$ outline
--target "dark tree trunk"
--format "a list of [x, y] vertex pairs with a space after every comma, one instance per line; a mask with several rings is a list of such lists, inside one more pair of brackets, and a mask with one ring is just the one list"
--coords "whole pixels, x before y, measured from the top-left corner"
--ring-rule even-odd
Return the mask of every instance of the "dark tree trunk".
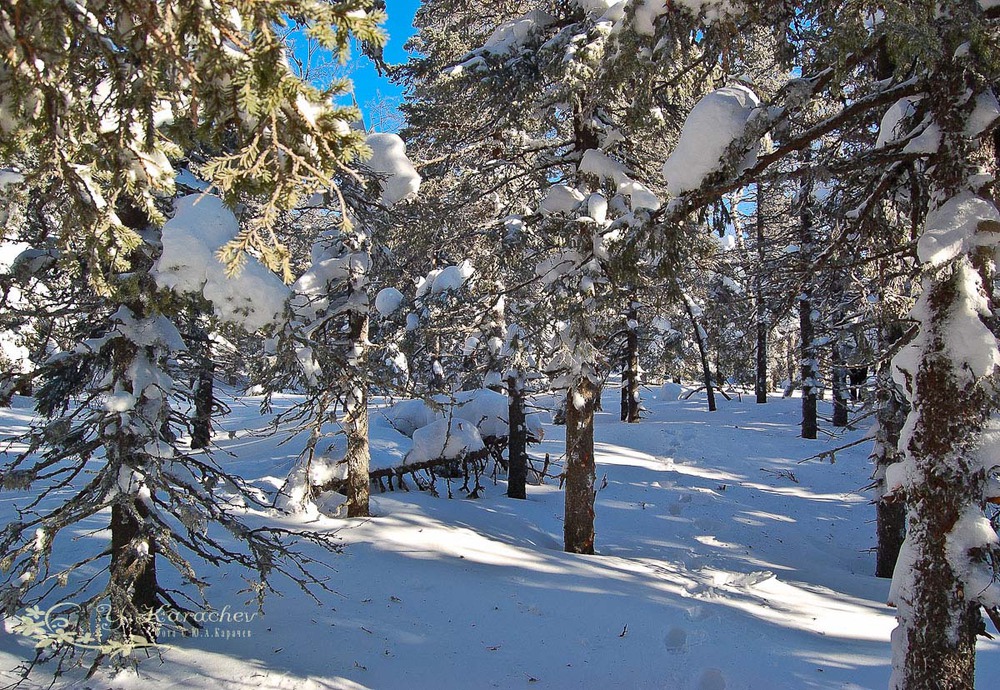
[[523, 381], [520, 376], [511, 375], [507, 380], [508, 400], [508, 484], [507, 497], [521, 499], [526, 499], [527, 459], [527, 435], [525, 419]]
[[640, 421], [640, 393], [638, 347], [638, 334], [635, 326], [638, 317], [636, 308], [632, 306], [627, 314], [626, 345], [622, 366], [622, 381], [621, 420], [630, 423], [636, 423]]
[[[876, 549], [876, 577], [891, 578], [905, 537], [906, 527], [906, 511], [904, 502], [898, 498], [886, 499], [886, 485], [885, 474], [889, 465], [903, 460], [903, 453], [898, 446], [901, 433], [910, 409], [903, 393], [893, 381], [891, 363], [887, 362], [881, 365], [876, 377], [876, 416], [875, 447], [872, 458], [875, 463], [874, 479], [877, 494], [876, 513], [877, 544]], [[884, 330], [886, 346], [893, 347], [903, 336], [903, 329], [897, 322]]]
[[197, 378], [194, 389], [194, 411], [191, 423], [191, 449], [206, 449], [211, 444], [212, 428], [212, 418], [215, 400], [214, 395], [215, 364], [212, 355], [209, 334], [198, 324], [198, 309], [192, 308], [190, 349], [197, 366]]
[[[816, 439], [818, 431], [817, 406], [818, 362], [815, 344], [815, 326], [813, 316], [812, 285], [810, 275], [813, 250], [812, 183], [807, 178], [803, 183], [801, 192], [800, 233], [800, 254], [803, 285], [799, 300], [800, 357], [801, 377], [802, 405], [801, 438]], [[807, 150], [804, 155], [808, 163], [809, 158]]]
[[844, 427], [848, 426], [847, 379], [847, 370], [844, 365], [842, 353], [839, 343], [835, 342], [833, 346], [832, 357], [832, 382], [833, 414], [832, 423], [834, 427]]
[[708, 352], [707, 335], [695, 313], [692, 301], [688, 296], [684, 295], [683, 302], [694, 332], [702, 368], [703, 380], [706, 391], [709, 412], [717, 411]]
[[156, 626], [152, 616], [159, 605], [155, 561], [155, 542], [142, 523], [149, 512], [140, 501], [113, 504], [111, 514], [111, 608], [113, 625], [126, 641], [133, 635], [141, 636], [155, 642]]
[[756, 239], [757, 269], [754, 283], [756, 315], [756, 365], [755, 390], [756, 402], [760, 404], [767, 403], [768, 386], [768, 335], [769, 327], [764, 295], [765, 271], [766, 256], [765, 247], [764, 218], [762, 208], [764, 197], [762, 189], [762, 182], [757, 182]]
[[366, 356], [365, 351], [368, 340], [369, 318], [367, 314], [352, 312], [349, 319], [351, 338], [356, 353], [357, 361], [352, 364], [354, 374], [351, 379], [343, 425], [347, 438], [347, 517], [368, 517], [370, 513], [370, 489], [369, 470], [370, 462], [368, 399], [367, 383], [364, 376]]
[[588, 378], [581, 378], [568, 393], [566, 408], [566, 453], [565, 486], [564, 550], [572, 553], [593, 554], [595, 539], [594, 525], [595, 517], [595, 488], [596, 470], [594, 454], [594, 401], [598, 389]]

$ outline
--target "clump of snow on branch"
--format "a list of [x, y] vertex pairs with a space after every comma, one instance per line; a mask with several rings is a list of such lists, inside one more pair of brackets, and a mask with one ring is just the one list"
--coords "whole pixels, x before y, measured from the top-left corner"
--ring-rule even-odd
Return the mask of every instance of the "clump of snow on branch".
[[378, 292], [375, 299], [375, 308], [381, 316], [386, 317], [397, 311], [404, 301], [404, 296], [398, 289], [391, 287], [387, 287]]
[[976, 103], [966, 122], [965, 135], [971, 138], [980, 137], [1000, 116], [1000, 102], [992, 90], [988, 90], [977, 95]]
[[1000, 604], [1000, 587], [994, 581], [994, 573], [992, 567], [979, 556], [983, 551], [997, 546], [1000, 541], [991, 523], [977, 506], [968, 506], [945, 537], [945, 550], [948, 560], [965, 586], [966, 592], [970, 599], [976, 600], [988, 607], [994, 607]]
[[416, 288], [416, 297], [420, 298], [428, 295], [437, 295], [447, 292], [457, 291], [474, 275], [475, 270], [469, 260], [464, 260], [459, 264], [433, 270], [418, 281]]
[[655, 211], [659, 209], [660, 203], [656, 196], [646, 187], [632, 178], [624, 165], [601, 151], [594, 149], [588, 149], [583, 155], [580, 164], [580, 171], [591, 174], [603, 179], [610, 179], [615, 183], [617, 193], [630, 198], [633, 211], [644, 209]]
[[175, 214], [164, 226], [162, 232], [163, 250], [152, 271], [158, 286], [178, 292], [201, 294], [212, 303], [216, 315], [222, 320], [239, 325], [252, 332], [273, 324], [281, 313], [289, 291], [282, 281], [250, 255], [239, 272], [232, 276], [226, 276], [226, 267], [218, 258], [218, 251], [239, 234], [239, 221], [217, 196], [205, 195], [188, 195], [175, 201]]
[[538, 212], [545, 214], [570, 214], [584, 201], [585, 197], [580, 191], [566, 185], [553, 185], [546, 193], [539, 205]]
[[373, 152], [366, 164], [370, 170], [385, 177], [382, 183], [381, 202], [387, 207], [416, 196], [422, 179], [407, 156], [404, 142], [398, 135], [390, 133], [374, 133], [367, 136], [366, 142]]
[[[925, 228], [918, 241], [917, 250], [919, 260], [937, 267], [978, 246], [995, 245], [1000, 237], [1000, 214], [993, 203], [968, 191], [963, 191], [950, 198], [927, 215]], [[977, 232], [992, 225], [989, 232]]]
[[[662, 170], [669, 192], [676, 196], [700, 187], [707, 176], [721, 169], [726, 152], [730, 145], [743, 136], [749, 120], [760, 104], [756, 95], [747, 86], [734, 85], [717, 89], [703, 97], [695, 106], [684, 123], [677, 146], [664, 164]], [[739, 167], [743, 169], [754, 165], [759, 145], [755, 144], [745, 153]]]

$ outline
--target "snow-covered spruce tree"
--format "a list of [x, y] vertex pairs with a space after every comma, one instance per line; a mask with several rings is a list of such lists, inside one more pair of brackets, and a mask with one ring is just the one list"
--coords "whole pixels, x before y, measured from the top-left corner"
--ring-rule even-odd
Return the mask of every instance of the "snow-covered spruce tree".
[[[55, 210], [61, 266], [81, 266], [78, 278], [92, 286], [114, 314], [89, 341], [81, 341], [66, 357], [49, 359], [52, 383], [39, 399], [43, 422], [32, 434], [28, 451], [2, 469], [3, 487], [30, 491], [33, 498], [0, 537], [5, 579], [2, 604], [8, 615], [67, 583], [81, 610], [80, 625], [97, 602], [108, 597], [124, 644], [156, 637], [149, 611], [174, 599], [157, 582], [156, 563], [166, 559], [189, 585], [203, 586], [190, 557], [211, 563], [238, 562], [257, 574], [256, 593], [262, 597], [275, 570], [294, 575], [303, 561], [286, 562], [296, 549], [282, 541], [282, 529], [245, 527], [231, 501], [259, 499], [207, 458], [185, 454], [169, 432], [173, 386], [168, 361], [182, 344], [152, 272], [161, 245], [156, 228], [163, 223], [174, 188], [174, 158], [195, 147], [210, 153], [203, 170], [229, 201], [250, 194], [262, 199], [260, 222], [240, 228], [221, 245], [228, 268], [236, 271], [252, 249], [269, 265], [287, 272], [287, 253], [267, 230], [279, 209], [331, 183], [335, 174], [364, 151], [363, 138], [346, 127], [358, 114], [331, 106], [329, 97], [297, 79], [290, 70], [277, 27], [296, 20], [331, 50], [346, 52], [351, 35], [379, 43], [381, 14], [363, 12], [371, 3], [361, 0], [333, 4], [288, 2], [144, 3], [140, 9], [123, 2], [57, 4], [41, 1], [0, 6], [0, 90], [3, 94], [0, 156], [6, 161], [24, 155], [21, 173], [29, 192], [62, 197], [65, 205]], [[111, 546], [81, 562], [68, 564], [52, 556], [68, 527], [111, 508]], [[104, 586], [75, 576], [83, 565], [109, 558], [109, 579]], [[211, 525], [220, 523], [243, 547], [223, 546]], [[58, 495], [86, 471], [90, 479], [67, 500]], [[192, 236], [219, 235], [195, 222]]]
[[[748, 127], [727, 142], [725, 158], [715, 161], [698, 186], [663, 209], [665, 223], [758, 176], [772, 164], [832, 132], [855, 126], [872, 127], [888, 107], [906, 97], [921, 96], [915, 125], [882, 149], [830, 160], [827, 169], [847, 173], [861, 165], [876, 166], [883, 177], [869, 195], [878, 200], [890, 185], [882, 183], [901, 160], [926, 159], [932, 206], [918, 238], [918, 255], [925, 268], [922, 294], [912, 316], [920, 323], [917, 339], [893, 364], [910, 393], [912, 407], [900, 443], [907, 459], [891, 468], [888, 485], [904, 495], [908, 509], [908, 537], [894, 576], [893, 599], [899, 609], [899, 626], [894, 635], [893, 688], [972, 688], [976, 634], [982, 625], [978, 608], [998, 604], [990, 565], [998, 538], [983, 514], [987, 473], [997, 464], [984, 434], [991, 407], [987, 387], [998, 358], [995, 338], [983, 322], [990, 309], [971, 256], [995, 245], [998, 210], [988, 197], [995, 180], [974, 170], [969, 153], [979, 149], [978, 139], [996, 127], [1000, 108], [990, 86], [998, 81], [995, 49], [1000, 11], [984, 3], [957, 1], [945, 3], [883, 3], [878, 12], [861, 4], [806, 3], [796, 9], [795, 22], [825, 39], [814, 56], [801, 54], [803, 77], [791, 80], [769, 107], [748, 118]], [[881, 43], [895, 55], [894, 65], [907, 65], [889, 79], [854, 85], [836, 113], [796, 133], [740, 171], [747, 147], [765, 131], [772, 131], [826, 92], [844, 93], [852, 74], [870, 64]], [[769, 23], [782, 35], [788, 35], [790, 15], [781, 6], [747, 10], [746, 19]], [[863, 204], [853, 219], [861, 222], [874, 204]]]
[[[369, 469], [370, 465], [368, 403], [373, 377], [369, 363], [371, 311], [370, 283], [387, 226], [395, 220], [390, 209], [416, 193], [421, 180], [406, 157], [404, 144], [395, 134], [375, 133], [365, 139], [373, 153], [364, 166], [373, 174], [374, 195], [355, 184], [345, 185], [346, 218], [342, 209], [314, 203], [298, 211], [291, 230], [315, 237], [309, 266], [291, 287], [283, 323], [273, 345], [276, 375], [270, 385], [273, 390], [292, 388], [306, 392], [306, 400], [287, 415], [302, 418], [310, 437], [282, 492], [282, 505], [291, 509], [334, 512], [342, 507], [322, 493], [337, 489], [342, 495], [347, 517], [369, 516]], [[393, 311], [385, 294], [375, 300], [376, 315]]]

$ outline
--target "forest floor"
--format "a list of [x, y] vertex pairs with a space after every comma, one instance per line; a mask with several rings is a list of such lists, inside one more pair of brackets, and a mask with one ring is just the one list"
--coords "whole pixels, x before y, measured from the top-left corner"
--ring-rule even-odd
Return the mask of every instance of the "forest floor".
[[[888, 685], [893, 611], [885, 605], [889, 582], [874, 577], [874, 509], [869, 492], [869, 441], [825, 458], [806, 459], [863, 437], [870, 424], [813, 442], [797, 438], [800, 400], [773, 397], [763, 406], [748, 398], [719, 401], [720, 411], [708, 413], [703, 395], [678, 401], [676, 387], [646, 391], [646, 416], [637, 426], [617, 422], [617, 391], [609, 389], [597, 421], [597, 556], [562, 553], [562, 493], [554, 480], [528, 488], [528, 501], [507, 500], [503, 481], [488, 484], [482, 499], [447, 498], [416, 491], [374, 494], [371, 519], [254, 516], [250, 518], [331, 532], [344, 546], [342, 554], [327, 558], [330, 593], [319, 592], [319, 604], [288, 581], [277, 581], [283, 595], [269, 597], [262, 617], [244, 592], [243, 572], [233, 568], [203, 570], [212, 607], [244, 616], [207, 624], [200, 636], [162, 639], [159, 652], [134, 671], [100, 674], [88, 681], [64, 679], [57, 683], [92, 688], [216, 688], [256, 690], [342, 688], [662, 688], [672, 690], [880, 689]], [[220, 463], [270, 492], [282, 482], [303, 444], [249, 432], [266, 426], [253, 399], [235, 400], [217, 435]], [[32, 655], [32, 640], [0, 631], [0, 685], [14, 678], [8, 670]], [[994, 687], [1000, 671], [1000, 644], [983, 640], [977, 658], [978, 687]], [[55, 545], [62, 558], [96, 548], [108, 534], [82, 526], [75, 541]], [[0, 430], [11, 434], [28, 421], [27, 399], [17, 399], [13, 408], [0, 410]], [[533, 457], [562, 455], [563, 428], [546, 424], [544, 441], [531, 449]], [[10, 520], [15, 493], [0, 494], [0, 524]], [[42, 667], [29, 686], [50, 684], [52, 672]], [[288, 395], [277, 400], [276, 410], [295, 401]], [[376, 453], [394, 452], [375, 438]]]

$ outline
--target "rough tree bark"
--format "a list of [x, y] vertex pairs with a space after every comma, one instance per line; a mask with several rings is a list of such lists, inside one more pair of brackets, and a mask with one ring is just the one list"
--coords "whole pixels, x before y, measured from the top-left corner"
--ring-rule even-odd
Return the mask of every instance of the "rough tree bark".
[[520, 375], [511, 375], [507, 378], [508, 404], [508, 484], [507, 496], [511, 498], [526, 499], [527, 457], [527, 436], [525, 420], [523, 379]]
[[572, 553], [593, 554], [595, 548], [594, 511], [596, 471], [594, 452], [594, 404], [597, 388], [589, 378], [583, 377], [568, 392], [566, 408], [566, 449], [564, 539], [564, 550]]
[[638, 335], [636, 327], [638, 315], [634, 302], [630, 307], [626, 317], [626, 345], [622, 365], [621, 414], [621, 422], [636, 423], [640, 421], [640, 393], [638, 347]]
[[757, 271], [754, 282], [754, 292], [756, 319], [756, 365], [755, 388], [756, 403], [767, 404], [768, 384], [768, 335], [769, 327], [764, 294], [766, 254], [765, 249], [765, 228], [763, 212], [764, 194], [762, 188], [762, 183], [758, 181], [756, 199], [756, 239]]
[[368, 401], [367, 383], [364, 379], [366, 347], [368, 341], [369, 319], [367, 313], [353, 312], [350, 315], [350, 339], [354, 346], [355, 361], [351, 365], [356, 375], [351, 378], [345, 409], [343, 425], [347, 438], [347, 451], [346, 458], [348, 475], [347, 484], [347, 517], [368, 517], [370, 513], [370, 490], [369, 469], [370, 463]]

